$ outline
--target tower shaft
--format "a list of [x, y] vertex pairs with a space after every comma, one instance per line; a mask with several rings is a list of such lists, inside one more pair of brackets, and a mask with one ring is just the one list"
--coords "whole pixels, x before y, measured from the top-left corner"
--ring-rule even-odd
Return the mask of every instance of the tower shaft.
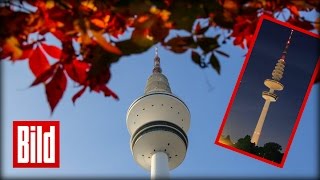
[[153, 154], [151, 160], [151, 180], [158, 180], [169, 179], [169, 171], [168, 162], [169, 160], [167, 154], [163, 152], [157, 152]]
[[270, 100], [266, 100], [261, 113], [257, 124], [253, 134], [252, 137], [251, 142], [256, 144], [257, 145], [259, 140], [263, 125], [264, 125], [264, 122], [269, 108], [270, 102], [271, 104]]

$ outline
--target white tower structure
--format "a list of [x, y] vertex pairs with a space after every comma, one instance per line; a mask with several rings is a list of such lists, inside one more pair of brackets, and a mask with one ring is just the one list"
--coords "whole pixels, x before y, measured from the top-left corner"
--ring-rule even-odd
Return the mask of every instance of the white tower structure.
[[262, 96], [265, 100], [265, 104], [264, 105], [257, 124], [253, 134], [252, 137], [251, 142], [256, 144], [257, 146], [259, 139], [263, 126], [269, 107], [271, 102], [276, 102], [278, 98], [278, 96], [274, 93], [275, 89], [276, 91], [280, 91], [284, 89], [284, 85], [280, 82], [283, 76], [285, 65], [285, 61], [287, 53], [291, 41], [292, 33], [293, 35], [293, 30], [291, 30], [289, 38], [287, 42], [284, 50], [281, 57], [278, 61], [272, 73], [272, 79], [266, 79], [264, 82], [265, 86], [269, 87], [269, 91], [264, 91], [262, 92]]
[[169, 171], [179, 166], [183, 161], [187, 152], [188, 142], [187, 134], [190, 124], [190, 113], [185, 103], [171, 92], [168, 80], [164, 74], [163, 76], [160, 64], [160, 59], [156, 48], [156, 54], [154, 60], [154, 66], [152, 75], [148, 79], [145, 89], [144, 95], [135, 100], [128, 109], [126, 120], [128, 130], [131, 136], [131, 149], [134, 159], [140, 166], [149, 171], [151, 171], [151, 179], [169, 179]]

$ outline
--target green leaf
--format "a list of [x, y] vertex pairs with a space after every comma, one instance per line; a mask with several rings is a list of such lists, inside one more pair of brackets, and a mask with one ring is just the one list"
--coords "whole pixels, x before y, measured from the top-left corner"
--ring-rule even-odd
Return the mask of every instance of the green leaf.
[[222, 51], [218, 50], [216, 50], [214, 51], [221, 55], [229, 58], [230, 56], [226, 53]]
[[155, 41], [152, 39], [148, 38], [146, 34], [145, 33], [146, 29], [135, 29], [132, 34], [131, 39], [134, 43], [141, 47], [151, 47], [154, 43], [155, 45]]
[[217, 12], [218, 8], [221, 12], [224, 9], [220, 6], [218, 1], [199, 0], [189, 1], [173, 0], [168, 2], [172, 3], [171, 4], [168, 9], [171, 13], [170, 18], [170, 20], [174, 22], [175, 28], [176, 29], [182, 29], [191, 32], [195, 21], [195, 19], [202, 18], [207, 18], [209, 13], [212, 12]]
[[152, 45], [147, 46], [143, 45], [145, 46], [140, 46], [132, 41], [132, 39], [127, 39], [129, 40], [120, 41], [115, 43], [118, 48], [122, 51], [123, 55], [139, 54], [144, 52], [148, 50]]
[[201, 66], [201, 57], [197, 52], [193, 51], [192, 50], [191, 57], [194, 63], [199, 64], [197, 65]]
[[218, 60], [214, 54], [212, 52], [210, 59], [210, 63], [212, 67], [216, 70], [219, 75], [220, 73], [220, 67], [221, 69], [220, 64]]

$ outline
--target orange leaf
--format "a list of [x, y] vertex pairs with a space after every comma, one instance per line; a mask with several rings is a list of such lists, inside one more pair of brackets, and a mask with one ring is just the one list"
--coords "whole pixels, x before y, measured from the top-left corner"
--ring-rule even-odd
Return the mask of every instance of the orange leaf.
[[142, 23], [148, 20], [149, 18], [149, 16], [145, 15], [141, 16], [139, 16], [137, 20], [137, 22]]
[[2, 50], [4, 54], [8, 54], [11, 55], [11, 59], [13, 60], [17, 60], [18, 59], [22, 56], [23, 52], [19, 47], [20, 47], [20, 43], [18, 41], [14, 36], [10, 36], [10, 37], [6, 39], [4, 44], [2, 48]]
[[223, 4], [223, 7], [231, 12], [235, 13], [238, 12], [239, 6], [238, 2], [234, 0], [225, 0]]
[[29, 66], [32, 72], [36, 77], [38, 76], [45, 71], [50, 68], [50, 65], [46, 57], [43, 53], [39, 47], [38, 45], [32, 54], [29, 59]]
[[299, 16], [299, 12], [297, 7], [293, 5], [292, 5], [288, 7], [291, 13], [296, 16]]
[[63, 67], [59, 67], [50, 82], [45, 86], [47, 98], [49, 104], [51, 109], [51, 113], [53, 112], [56, 106], [62, 97], [66, 88], [67, 84], [67, 80], [62, 68]]
[[44, 49], [47, 54], [56, 59], [60, 59], [61, 55], [61, 49], [60, 49], [57, 47], [52, 45], [48, 45], [44, 43], [41, 43], [42, 48]]
[[106, 40], [103, 36], [102, 33], [92, 30], [91, 31], [92, 33], [95, 38], [97, 43], [107, 51], [118, 55], [121, 55], [122, 53], [118, 47], [112, 45], [108, 42]]
[[106, 23], [103, 21], [99, 19], [91, 19], [91, 23], [98, 27], [103, 28], [105, 28], [107, 24], [108, 23]]

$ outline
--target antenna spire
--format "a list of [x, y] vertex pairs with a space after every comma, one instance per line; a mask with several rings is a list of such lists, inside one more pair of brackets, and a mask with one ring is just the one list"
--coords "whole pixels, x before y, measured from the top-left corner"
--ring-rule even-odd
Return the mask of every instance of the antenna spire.
[[287, 51], [291, 42], [292, 35], [294, 30], [291, 30], [290, 35], [286, 44], [284, 51], [282, 53], [281, 59], [285, 60], [287, 53]]
[[161, 67], [160, 66], [160, 59], [158, 55], [158, 49], [159, 48], [155, 47], [155, 53], [154, 64], [153, 73], [161, 73], [162, 71]]

